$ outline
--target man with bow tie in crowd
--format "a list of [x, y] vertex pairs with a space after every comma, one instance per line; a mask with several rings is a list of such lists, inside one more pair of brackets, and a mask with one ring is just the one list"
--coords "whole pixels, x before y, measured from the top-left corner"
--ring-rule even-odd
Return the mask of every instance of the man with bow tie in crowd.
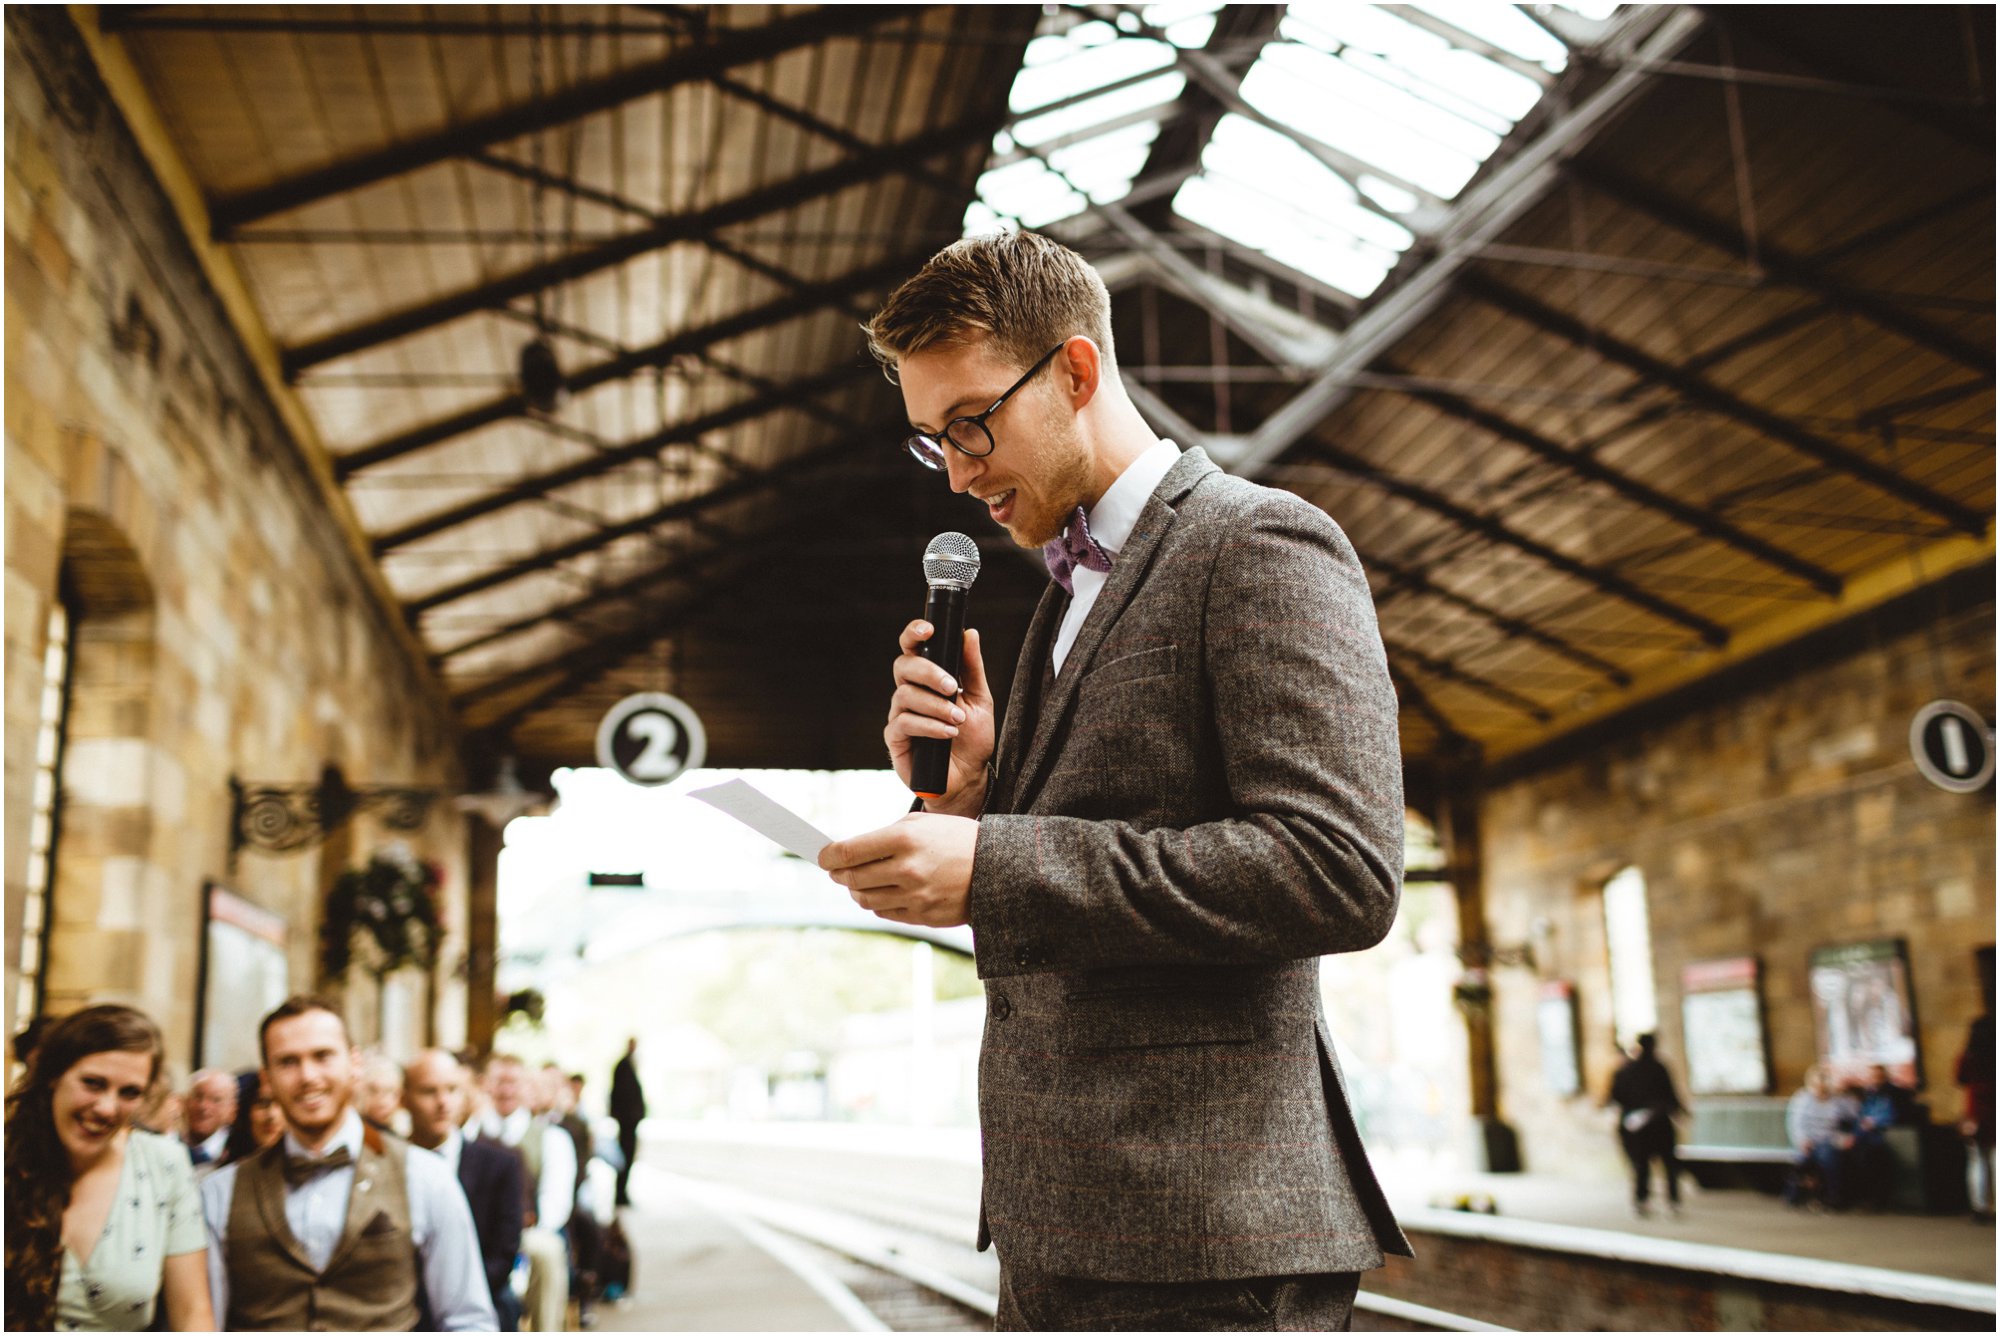
[[209, 1236], [208, 1262], [213, 1300], [224, 1330], [305, 1330], [407, 1331], [417, 1329], [424, 1300], [439, 1330], [491, 1331], [497, 1328], [475, 1227], [463, 1190], [442, 1159], [365, 1124], [353, 1105], [358, 1059], [339, 1012], [322, 999], [297, 995], [276, 1008], [259, 1027], [264, 1071], [287, 1128], [280, 1141], [208, 1177], [200, 1187]]

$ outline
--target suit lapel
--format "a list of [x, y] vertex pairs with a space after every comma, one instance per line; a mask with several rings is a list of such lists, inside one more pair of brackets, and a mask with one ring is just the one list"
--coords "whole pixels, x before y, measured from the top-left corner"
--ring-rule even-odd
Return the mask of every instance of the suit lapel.
[[[1176, 505], [1203, 475], [1218, 470], [1198, 448], [1183, 453], [1147, 502], [1137, 523], [1115, 560], [1109, 578], [1080, 629], [1051, 692], [1040, 701], [1033, 740], [1018, 769], [1018, 777], [1010, 792], [1014, 810], [1025, 810], [1056, 749], [1055, 745], [1074, 709], [1081, 679], [1088, 671], [1096, 653], [1144, 581], [1149, 568], [1177, 519]], [[1039, 674], [1051, 648], [1043, 644], [1038, 660], [1022, 666]], [[1021, 670], [1017, 670], [1016, 687], [1018, 691]]]
[[995, 756], [996, 793], [989, 795], [985, 810], [995, 812], [1013, 812], [1012, 795], [1017, 792], [1021, 761], [1041, 704], [1040, 681], [1069, 599], [1054, 581], [1049, 582], [1032, 618], [1015, 671]]

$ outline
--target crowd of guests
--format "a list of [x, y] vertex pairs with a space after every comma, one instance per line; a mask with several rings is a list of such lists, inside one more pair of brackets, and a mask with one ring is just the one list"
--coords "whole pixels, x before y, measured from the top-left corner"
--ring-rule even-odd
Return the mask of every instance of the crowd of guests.
[[5, 1317], [8, 1330], [566, 1330], [573, 1299], [579, 1324], [591, 1325], [593, 1301], [630, 1285], [630, 1260], [618, 1222], [643, 1107], [629, 1046], [612, 1079], [618, 1147], [600, 1146], [577, 1107], [585, 1078], [500, 1053], [473, 1069], [461, 1055], [432, 1048], [404, 1066], [354, 1049], [338, 1008], [320, 998], [290, 998], [261, 1021], [259, 1069], [240, 1076], [211, 1068], [194, 1073], [180, 1091], [162, 1090], [163, 1040], [152, 1020], [128, 1006], [93, 1005], [17, 1039], [21, 1071], [6, 1101]]

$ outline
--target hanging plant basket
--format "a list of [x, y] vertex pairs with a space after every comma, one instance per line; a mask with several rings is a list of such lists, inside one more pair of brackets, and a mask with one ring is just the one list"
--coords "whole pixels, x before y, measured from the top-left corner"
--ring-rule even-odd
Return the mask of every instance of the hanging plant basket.
[[326, 977], [338, 979], [357, 961], [379, 980], [397, 970], [413, 966], [428, 969], [435, 965], [443, 933], [439, 918], [437, 892], [443, 879], [437, 864], [419, 860], [405, 851], [386, 851], [373, 855], [366, 865], [342, 872], [328, 897], [321, 935], [321, 964]]

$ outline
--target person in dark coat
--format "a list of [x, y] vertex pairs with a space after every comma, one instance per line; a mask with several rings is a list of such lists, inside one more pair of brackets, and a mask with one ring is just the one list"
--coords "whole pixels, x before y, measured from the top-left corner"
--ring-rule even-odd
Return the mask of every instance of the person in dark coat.
[[1960, 1127], [1968, 1150], [1968, 1194], [1973, 1220], [1990, 1225], [1994, 1219], [1994, 1152], [1996, 1136], [1995, 1099], [1995, 1023], [1990, 1010], [1972, 1021], [1956, 1070], [1956, 1081], [1966, 1096]]
[[467, 1075], [453, 1054], [437, 1048], [420, 1053], [404, 1070], [403, 1103], [410, 1116], [412, 1143], [441, 1155], [454, 1169], [472, 1212], [489, 1289], [501, 1332], [517, 1330], [522, 1305], [508, 1282], [519, 1250], [527, 1197], [525, 1166], [519, 1153], [494, 1139], [466, 1140], [460, 1129], [466, 1103]]
[[622, 1159], [616, 1178], [615, 1203], [619, 1206], [630, 1206], [628, 1183], [638, 1146], [638, 1129], [648, 1110], [635, 1067], [636, 1038], [629, 1038], [625, 1055], [614, 1065], [609, 1096], [609, 1112], [619, 1128], [618, 1142]]
[[1653, 1160], [1661, 1161], [1670, 1209], [1677, 1215], [1680, 1209], [1679, 1174], [1673, 1118], [1683, 1111], [1671, 1075], [1656, 1054], [1656, 1036], [1650, 1033], [1638, 1037], [1635, 1051], [1614, 1076], [1608, 1102], [1617, 1105], [1620, 1113], [1619, 1136], [1634, 1175], [1634, 1210], [1639, 1217], [1649, 1215], [1651, 1167]]

